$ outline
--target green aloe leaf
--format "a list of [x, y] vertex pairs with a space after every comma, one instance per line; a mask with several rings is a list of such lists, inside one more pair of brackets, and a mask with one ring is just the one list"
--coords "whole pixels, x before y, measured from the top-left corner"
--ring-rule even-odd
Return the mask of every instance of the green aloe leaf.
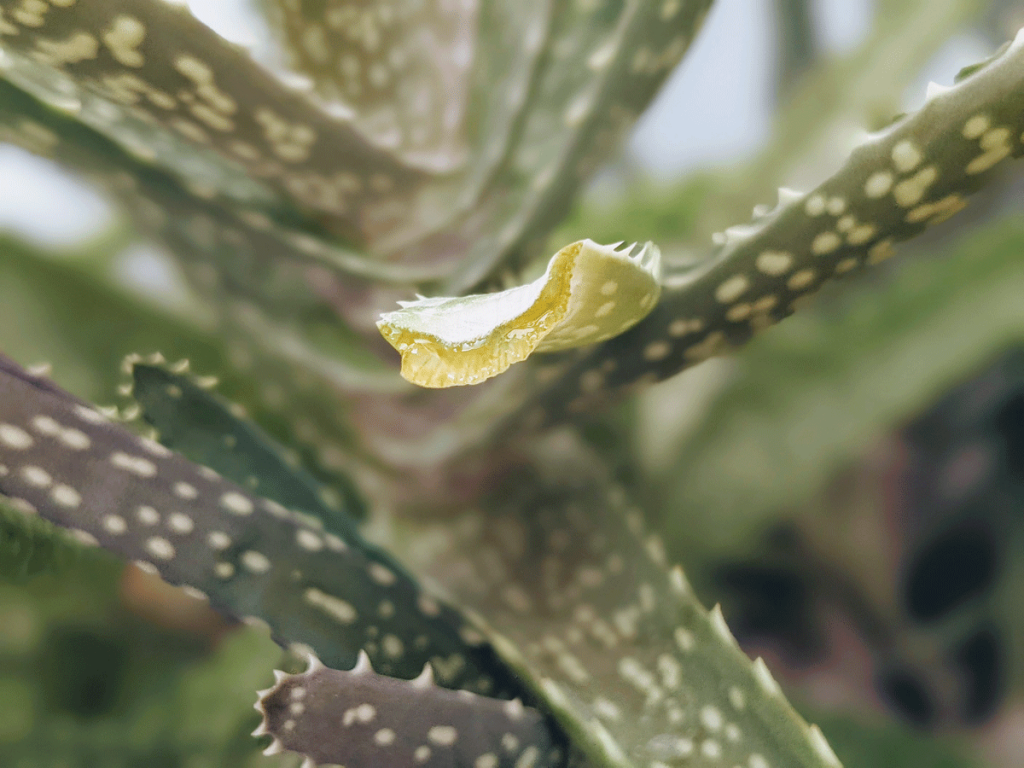
[[436, 261], [438, 253], [451, 252], [453, 242], [461, 246], [459, 269], [448, 274], [439, 292], [448, 296], [462, 293], [502, 267], [517, 268], [545, 246], [548, 234], [566, 212], [579, 187], [613, 151], [693, 41], [711, 1], [707, 0], [673, 0], [661, 3], [648, 3], [637, 0], [605, 0], [591, 3], [556, 3], [548, 34], [543, 38], [543, 56], [521, 116], [522, 124], [511, 141], [503, 165], [475, 207], [439, 233], [403, 249], [404, 258]]
[[723, 765], [839, 768], [820, 730], [808, 726], [790, 707], [762, 660], [752, 664], [736, 644], [719, 609], [705, 611], [680, 570], [668, 568], [660, 541], [645, 534], [639, 512], [599, 468], [599, 461], [563, 434], [532, 446], [530, 456], [507, 461], [502, 476], [469, 511], [439, 523], [440, 530], [405, 522], [396, 546], [417, 569], [433, 578], [468, 610], [499, 653], [528, 684], [594, 766]]
[[299, 753], [314, 764], [369, 766], [385, 763], [396, 768], [413, 768], [421, 765], [484, 768], [513, 768], [525, 765], [547, 768], [562, 765], [563, 751], [544, 714], [517, 701], [501, 701], [436, 687], [429, 666], [416, 680], [405, 682], [375, 674], [365, 655], [350, 673], [329, 669], [312, 656], [307, 671], [296, 675], [279, 674], [274, 688], [262, 692], [258, 706], [265, 719], [255, 733], [274, 736], [266, 755], [285, 750]]
[[354, 108], [356, 122], [379, 142], [386, 142], [397, 154], [418, 159], [440, 170], [456, 169], [465, 162], [467, 105], [472, 66], [491, 52], [487, 48], [477, 50], [479, 3], [471, 2], [449, 5], [438, 2], [399, 2], [372, 6], [350, 0], [309, 0], [300, 4], [265, 0], [263, 4], [282, 34], [296, 68], [311, 76], [320, 92], [337, 97]]
[[362, 502], [351, 483], [339, 488], [324, 487], [299, 466], [289, 462], [286, 450], [276, 443], [255, 424], [239, 415], [239, 406], [223, 401], [209, 390], [210, 382], [187, 373], [188, 360], [169, 367], [142, 362], [141, 358], [130, 358], [125, 361], [131, 372], [131, 396], [141, 408], [140, 418], [155, 428], [156, 438], [164, 445], [215, 471], [236, 483], [258, 490], [261, 496], [271, 499], [288, 508], [305, 512], [321, 522], [326, 530], [347, 540], [358, 539], [357, 520], [365, 515]]
[[957, 31], [976, 21], [990, 6], [982, 0], [881, 0], [876, 4], [872, 30], [864, 42], [849, 54], [823, 56], [776, 106], [771, 137], [752, 160], [733, 168], [717, 168], [712, 172], [697, 171], [666, 187], [646, 179], [631, 181], [611, 200], [589, 201], [556, 233], [561, 242], [587, 237], [602, 241], [617, 241], [642, 234], [667, 248], [678, 241], [701, 250], [712, 234], [747, 216], [749, 211], [774, 193], [779, 181], [798, 186], [810, 183], [839, 166], [845, 158], [851, 129], [882, 124], [900, 109], [904, 95], [923, 67]]
[[627, 388], [663, 379], [712, 356], [723, 354], [794, 311], [796, 304], [831, 278], [848, 274], [893, 256], [895, 243], [916, 236], [954, 215], [967, 205], [966, 196], [980, 189], [1004, 160], [1024, 153], [1024, 30], [999, 56], [952, 88], [933, 90], [924, 108], [865, 140], [839, 172], [807, 195], [780, 189], [778, 206], [750, 224], [726, 229], [719, 252], [703, 263], [665, 276], [663, 297], [653, 312], [633, 329], [601, 345], [577, 361], [539, 397], [529, 402], [531, 425], [556, 419], [567, 412], [584, 410]]
[[[665, 475], [658, 495], [668, 542], [700, 540], [702, 551], [709, 554], [746, 543], [782, 508], [795, 508], [808, 499], [834, 470], [856, 457], [880, 434], [1023, 338], [1024, 309], [1017, 297], [1024, 288], [1024, 226], [1014, 217], [993, 228], [965, 237], [948, 256], [938, 259], [930, 254], [899, 266], [887, 283], [859, 285], [843, 296], [794, 318], [772, 333], [755, 339], [739, 358], [734, 377], [717, 396]], [[688, 510], [685, 519], [671, 510]]]
[[4, 77], [58, 107], [142, 157], [175, 172], [189, 183], [201, 182], [243, 206], [292, 200], [307, 210], [329, 217], [341, 233], [360, 239], [373, 227], [386, 224], [393, 199], [412, 193], [424, 178], [423, 172], [400, 163], [352, 125], [351, 115], [317, 102], [306, 93], [288, 87], [252, 60], [245, 51], [229, 44], [192, 17], [187, 8], [153, 0], [93, 0], [83, 3], [25, 6], [18, 0], [4, 0], [0, 5], [5, 62]]
[[31, 375], [4, 356], [0, 361], [0, 492], [55, 524], [78, 531], [81, 539], [101, 545], [199, 596], [208, 596], [214, 606], [236, 617], [260, 617], [283, 643], [305, 643], [336, 667], [352, 667], [360, 649], [366, 649], [382, 673], [412, 678], [430, 660], [442, 685], [499, 693], [516, 690], [477, 633], [471, 632], [457, 612], [422, 592], [405, 574], [391, 569], [354, 540], [348, 542], [313, 525], [277, 503], [254, 495], [206, 467], [194, 465], [155, 441], [133, 435], [46, 379]]

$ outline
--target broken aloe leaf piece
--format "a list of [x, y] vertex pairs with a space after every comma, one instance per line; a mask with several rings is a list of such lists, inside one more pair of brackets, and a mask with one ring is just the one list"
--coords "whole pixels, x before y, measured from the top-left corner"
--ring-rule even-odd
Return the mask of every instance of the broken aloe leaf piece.
[[553, 256], [544, 274], [533, 282], [500, 292], [459, 297], [420, 298], [411, 302], [400, 302], [402, 309], [384, 314], [377, 324], [385, 338], [402, 356], [401, 376], [417, 385], [433, 388], [477, 384], [500, 373], [536, 351], [559, 351], [607, 340], [633, 327], [653, 309], [660, 293], [660, 249], [648, 242], [634, 256], [635, 244], [626, 248], [583, 240], [564, 247]]

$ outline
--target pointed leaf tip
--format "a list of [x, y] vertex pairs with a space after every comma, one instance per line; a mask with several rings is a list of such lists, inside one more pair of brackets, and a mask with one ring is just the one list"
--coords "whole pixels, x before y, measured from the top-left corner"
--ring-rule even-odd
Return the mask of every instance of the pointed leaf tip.
[[625, 332], [651, 312], [660, 294], [660, 250], [650, 242], [635, 256], [629, 256], [636, 244], [619, 249], [622, 243], [607, 246], [584, 240], [568, 245], [553, 256], [544, 275], [531, 283], [495, 293], [400, 302], [400, 309], [383, 315], [378, 325], [383, 336], [402, 355], [402, 377], [421, 386], [435, 388], [476, 384], [494, 376], [537, 351], [560, 351], [603, 341]]

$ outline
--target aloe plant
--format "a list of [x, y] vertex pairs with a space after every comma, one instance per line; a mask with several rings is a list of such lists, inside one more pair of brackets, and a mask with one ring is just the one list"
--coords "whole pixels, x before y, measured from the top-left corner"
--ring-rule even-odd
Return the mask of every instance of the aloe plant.
[[[206, 602], [226, 618], [264, 627], [292, 656], [258, 700], [260, 745], [316, 766], [711, 766], [836, 768], [840, 763], [821, 730], [794, 712], [765, 662], [742, 653], [720, 608], [706, 610], [676, 562], [674, 538], [686, 509], [648, 509], [654, 528], [612, 466], [583, 436], [603, 407], [742, 344], [791, 313], [824, 283], [888, 260], [897, 244], [948, 220], [1024, 151], [1024, 33], [946, 88], [930, 87], [924, 107], [865, 137], [840, 169], [807, 193], [779, 188], [777, 204], [720, 233], [702, 259], [659, 258], [657, 249], [548, 242], [583, 185], [613, 152], [697, 35], [710, 0], [381, 3], [264, 1], [288, 61], [272, 65], [220, 38], [178, 5], [156, 0], [0, 0], [0, 135], [92, 179], [118, 201], [136, 230], [166, 246], [188, 278], [193, 305], [175, 317], [115, 285], [98, 256], [53, 265], [23, 244], [6, 243], [3, 272], [35, 287], [51, 340], [33, 348], [27, 333], [4, 331], [11, 356], [0, 355], [0, 568], [13, 579], [109, 566], [96, 545]], [[384, 311], [383, 333], [403, 356], [429, 360], [407, 384], [376, 323]], [[54, 358], [54, 377], [24, 365], [37, 353]], [[89, 374], [86, 383], [62, 380], [62, 360]], [[112, 348], [125, 355], [121, 374], [113, 370]], [[113, 760], [136, 759], [127, 740]]]

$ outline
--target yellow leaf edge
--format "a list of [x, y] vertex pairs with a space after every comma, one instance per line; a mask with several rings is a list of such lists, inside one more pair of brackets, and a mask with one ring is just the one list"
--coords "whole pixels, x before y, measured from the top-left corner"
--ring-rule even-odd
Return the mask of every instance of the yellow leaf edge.
[[559, 351], [601, 342], [623, 333], [644, 318], [654, 308], [660, 295], [661, 252], [651, 241], [641, 246], [601, 245], [588, 239], [564, 246], [551, 259], [544, 274], [532, 283], [498, 292], [460, 297], [419, 298], [415, 301], [399, 302], [400, 309], [383, 314], [377, 324], [384, 338], [401, 354], [401, 377], [426, 389], [478, 384], [501, 373], [536, 351]]

